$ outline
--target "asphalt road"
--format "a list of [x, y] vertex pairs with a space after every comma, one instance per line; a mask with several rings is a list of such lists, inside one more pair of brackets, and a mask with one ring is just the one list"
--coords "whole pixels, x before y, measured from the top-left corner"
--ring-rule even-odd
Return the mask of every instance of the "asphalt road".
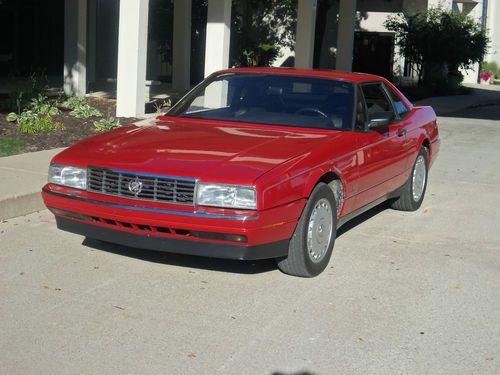
[[500, 107], [486, 107], [459, 113], [463, 118], [441, 118], [442, 151], [430, 174], [427, 196], [419, 212], [401, 213], [380, 205], [341, 231], [329, 268], [319, 277], [312, 279], [293, 278], [279, 272], [272, 261], [248, 263], [162, 254], [106, 245], [56, 230], [52, 216], [46, 211], [0, 223], [0, 374], [302, 374], [500, 374], [500, 120]]

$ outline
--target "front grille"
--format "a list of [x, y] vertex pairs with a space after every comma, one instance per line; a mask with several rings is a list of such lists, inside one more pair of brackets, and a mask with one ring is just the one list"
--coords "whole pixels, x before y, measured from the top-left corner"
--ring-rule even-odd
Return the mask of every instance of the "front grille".
[[[88, 167], [88, 179], [87, 190], [93, 192], [134, 199], [165, 202], [179, 204], [193, 204], [196, 181], [189, 179], [183, 179], [174, 177], [144, 174], [132, 172], [115, 170], [98, 167]], [[135, 186], [140, 185], [140, 189], [135, 193], [131, 187]]]

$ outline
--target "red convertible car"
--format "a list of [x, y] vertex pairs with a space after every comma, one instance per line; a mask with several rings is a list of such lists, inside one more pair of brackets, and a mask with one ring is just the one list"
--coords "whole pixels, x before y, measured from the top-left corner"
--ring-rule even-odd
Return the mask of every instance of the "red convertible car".
[[329, 262], [338, 228], [348, 220], [387, 199], [395, 209], [413, 211], [420, 207], [425, 194], [428, 170], [437, 155], [440, 144], [435, 114], [431, 107], [415, 107], [388, 81], [378, 76], [337, 71], [260, 68], [241, 68], [216, 72], [194, 88], [167, 113], [148, 125], [130, 125], [86, 139], [54, 156], [49, 169], [49, 180], [42, 193], [46, 206], [55, 214], [58, 228], [92, 238], [133, 247], [202, 256], [238, 259], [276, 258], [279, 269], [288, 274], [311, 278], [322, 272]]

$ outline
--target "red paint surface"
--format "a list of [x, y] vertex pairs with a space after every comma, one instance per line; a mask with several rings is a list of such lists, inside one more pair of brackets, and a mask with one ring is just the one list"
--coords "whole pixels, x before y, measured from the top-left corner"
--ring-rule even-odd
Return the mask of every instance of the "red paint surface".
[[[430, 107], [414, 107], [401, 95], [411, 112], [400, 122], [390, 125], [386, 131], [359, 132], [298, 128], [270, 125], [167, 117], [159, 117], [154, 125], [142, 127], [131, 125], [84, 140], [55, 156], [52, 162], [83, 167], [92, 165], [131, 171], [196, 178], [203, 182], [214, 182], [256, 186], [258, 207], [256, 211], [247, 211], [212, 208], [201, 208], [203, 212], [232, 215], [245, 215], [254, 219], [242, 221], [202, 218], [134, 211], [123, 208], [113, 208], [43, 193], [46, 206], [117, 220], [132, 221], [142, 224], [174, 227], [189, 230], [248, 235], [248, 245], [256, 245], [290, 238], [310, 192], [325, 173], [334, 172], [341, 180], [346, 191], [341, 216], [348, 214], [398, 188], [407, 180], [419, 149], [424, 141], [429, 144], [431, 165], [439, 149], [439, 139], [435, 115]], [[133, 206], [164, 208], [193, 213], [199, 212], [199, 207], [140, 201], [103, 195], [47, 184], [45, 189], [64, 194], [75, 194], [79, 197]], [[329, 71], [261, 68], [257, 69], [235, 69], [230, 71], [260, 73], [289, 74], [340, 79], [353, 82], [382, 81], [392, 87], [386, 80], [372, 75]], [[407, 131], [405, 136], [397, 136], [402, 129]]]

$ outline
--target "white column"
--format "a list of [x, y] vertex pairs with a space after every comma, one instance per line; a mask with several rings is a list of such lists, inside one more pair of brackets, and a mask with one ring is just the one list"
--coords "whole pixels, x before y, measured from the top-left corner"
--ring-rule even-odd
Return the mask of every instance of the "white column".
[[353, 52], [356, 9], [356, 0], [340, 0], [337, 45], [336, 70], [352, 71]]
[[96, 59], [97, 25], [97, 0], [88, 0], [88, 7], [87, 22], [88, 28], [87, 32], [88, 36], [87, 41], [87, 74], [86, 74], [88, 82], [95, 82], [96, 78]]
[[314, 51], [315, 31], [316, 18], [317, 0], [298, 0], [297, 19], [296, 41], [295, 50], [295, 68], [312, 68], [313, 66]]
[[86, 91], [86, 79], [87, 27], [87, 0], [65, 0], [64, 43], [64, 90], [67, 95], [75, 94], [81, 96], [85, 95]]
[[427, 5], [428, 8], [433, 8], [442, 7], [446, 10], [451, 10], [453, 5], [453, 0], [428, 0]]
[[488, 35], [490, 39], [490, 47], [485, 59], [487, 61], [496, 61], [500, 66], [500, 22], [497, 21], [500, 19], [500, 4], [494, 1], [489, 0], [488, 4], [487, 17], [487, 25]]
[[172, 87], [177, 90], [187, 90], [190, 86], [190, 75], [191, 35], [191, 22], [192, 0], [174, 0], [173, 34], [173, 62]]
[[147, 53], [148, 16], [149, 0], [120, 0], [119, 27], [118, 54], [117, 85], [117, 105], [116, 116], [131, 117], [145, 114], [145, 92]]
[[205, 66], [205, 77], [216, 71], [228, 68], [229, 62], [230, 31], [231, 29], [231, 0], [208, 0], [207, 28], [206, 35]]

